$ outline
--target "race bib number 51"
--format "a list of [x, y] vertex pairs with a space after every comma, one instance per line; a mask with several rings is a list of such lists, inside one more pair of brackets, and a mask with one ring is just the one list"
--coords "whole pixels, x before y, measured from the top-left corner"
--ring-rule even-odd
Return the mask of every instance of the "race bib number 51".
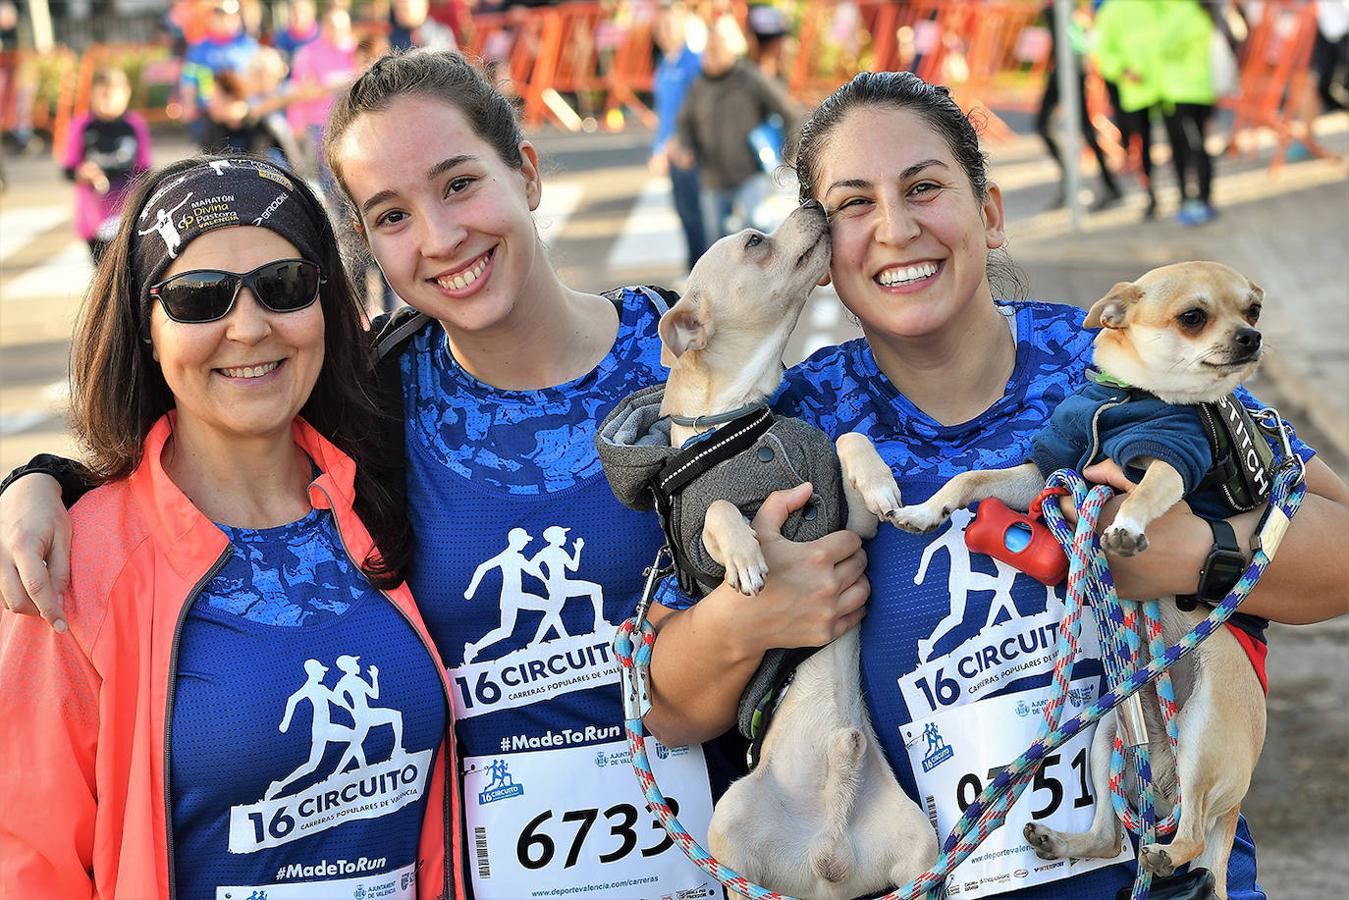
[[[466, 759], [464, 780], [473, 864], [474, 895], [480, 900], [511, 898], [562, 897], [613, 900], [674, 896], [688, 899], [721, 896], [715, 880], [692, 864], [648, 810], [632, 769], [626, 741], [598, 745]], [[666, 798], [684, 826], [699, 839], [704, 839], [711, 812], [710, 791], [701, 747], [668, 749], [648, 738], [652, 765]]]
[[[963, 705], [900, 728], [923, 804], [941, 837], [949, 834], [965, 811], [1000, 770], [1023, 753], [1037, 735], [1050, 689], [1046, 687]], [[993, 833], [947, 878], [948, 893], [963, 898], [985, 897], [1065, 878], [1134, 858], [1132, 845], [1126, 840], [1119, 856], [1106, 860], [1040, 860], [1023, 838], [1023, 826], [1033, 821], [1063, 832], [1083, 832], [1090, 828], [1096, 801], [1110, 803], [1109, 797], [1094, 798], [1090, 788], [1089, 751], [1094, 724], [1050, 754], [1008, 814], [1005, 824]], [[1097, 700], [1097, 678], [1073, 681], [1063, 714], [1069, 717]]]

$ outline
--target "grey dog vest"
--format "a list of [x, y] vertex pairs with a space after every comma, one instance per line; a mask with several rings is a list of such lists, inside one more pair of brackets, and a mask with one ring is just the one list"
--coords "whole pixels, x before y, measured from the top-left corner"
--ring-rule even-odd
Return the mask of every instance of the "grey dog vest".
[[[681, 581], [681, 586], [699, 599], [724, 581], [725, 569], [707, 551], [701, 537], [707, 509], [718, 498], [731, 502], [748, 518], [753, 518], [768, 494], [809, 481], [813, 487], [812, 501], [789, 516], [781, 531], [786, 538], [801, 542], [814, 540], [843, 527], [846, 511], [837, 452], [825, 433], [799, 420], [767, 413], [773, 422], [748, 449], [713, 466], [675, 496], [670, 506], [670, 521], [662, 523], [691, 569]], [[635, 392], [619, 404], [603, 422], [595, 437], [601, 462], [615, 496], [624, 505], [637, 510], [648, 510], [657, 506], [653, 487], [658, 488], [657, 477], [678, 456], [695, 457], [702, 437], [683, 449], [670, 447], [670, 420], [659, 414], [665, 386], [657, 385]]]
[[[726, 570], [707, 551], [701, 535], [708, 506], [722, 498], [734, 504], [745, 517], [752, 518], [770, 493], [809, 481], [814, 491], [810, 503], [789, 515], [781, 530], [785, 538], [804, 543], [841, 529], [846, 519], [846, 504], [837, 452], [825, 433], [799, 420], [778, 416], [764, 408], [765, 421], [753, 414], [676, 449], [670, 446], [670, 420], [660, 415], [664, 386], [655, 386], [630, 394], [603, 422], [595, 438], [601, 462], [615, 496], [625, 505], [636, 510], [657, 509], [678, 570], [680, 586], [688, 594], [699, 599], [723, 582]], [[769, 703], [812, 649], [770, 650], [747, 686], [737, 710], [738, 730], [753, 741], [749, 765], [754, 766], [765, 728], [755, 726], [764, 703]], [[725, 447], [743, 445], [751, 436], [752, 443], [728, 458]], [[685, 485], [685, 471], [707, 468]], [[722, 439], [725, 435], [738, 432], [743, 438]], [[704, 449], [722, 445], [704, 456]]]

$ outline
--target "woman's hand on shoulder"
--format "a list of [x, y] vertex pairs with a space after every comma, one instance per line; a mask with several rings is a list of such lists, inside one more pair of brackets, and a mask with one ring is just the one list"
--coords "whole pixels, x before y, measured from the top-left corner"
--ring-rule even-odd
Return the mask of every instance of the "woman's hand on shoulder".
[[61, 500], [61, 487], [54, 477], [40, 473], [33, 473], [17, 479], [0, 496], [0, 594], [7, 609], [19, 615], [41, 615], [60, 633], [67, 630], [62, 595], [69, 585], [71, 519]]

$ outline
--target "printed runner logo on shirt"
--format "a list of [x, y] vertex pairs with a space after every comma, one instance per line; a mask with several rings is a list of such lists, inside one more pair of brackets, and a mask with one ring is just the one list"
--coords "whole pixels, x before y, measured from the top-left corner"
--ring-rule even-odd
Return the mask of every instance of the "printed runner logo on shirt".
[[[516, 527], [509, 530], [504, 549], [478, 565], [463, 596], [468, 602], [478, 600], [478, 589], [489, 572], [500, 571], [500, 624], [464, 647], [463, 663], [451, 671], [457, 690], [456, 717], [471, 718], [501, 709], [530, 705], [564, 693], [586, 689], [617, 678], [617, 666], [610, 651], [610, 637], [616, 626], [603, 618], [604, 593], [600, 583], [570, 577], [579, 571], [585, 540], [578, 536], [567, 549], [568, 528], [553, 524], [542, 531], [544, 546], [531, 554], [525, 549], [536, 539], [524, 528]], [[526, 645], [489, 661], [475, 662], [480, 655], [512, 637], [521, 611], [543, 612], [534, 634]], [[570, 635], [561, 616], [569, 600], [587, 600], [594, 613], [590, 632]], [[526, 574], [543, 586], [541, 592], [525, 582]]]
[[[1010, 680], [1050, 671], [1056, 648], [1058, 626], [1065, 608], [1052, 587], [1045, 587], [993, 557], [980, 556], [981, 566], [993, 565], [993, 574], [975, 568], [963, 534], [974, 516], [968, 509], [953, 510], [949, 526], [927, 544], [921, 555], [913, 583], [920, 586], [926, 582], [940, 552], [947, 558], [947, 594], [950, 599], [949, 611], [937, 624], [928, 637], [917, 639], [917, 668], [898, 680], [902, 696], [915, 718], [996, 692]], [[1014, 601], [1013, 586], [1019, 577], [1046, 593], [1043, 611], [1023, 615]], [[966, 622], [970, 611], [988, 594], [992, 595], [982, 625], [977, 619]], [[1094, 629], [1083, 629], [1083, 654], [1096, 654]], [[970, 635], [950, 649], [940, 645], [945, 638]]]
[[[307, 679], [288, 698], [279, 730], [286, 734], [301, 703], [312, 707], [309, 756], [284, 778], [272, 782], [259, 802], [230, 808], [229, 852], [248, 853], [285, 844], [337, 826], [347, 821], [382, 817], [418, 800], [423, 793], [434, 749], [408, 753], [403, 746], [403, 719], [399, 710], [370, 705], [380, 698], [379, 668], [371, 663], [363, 676], [358, 655], [339, 655], [334, 663], [342, 674], [331, 689], [323, 682], [330, 669], [317, 659], [308, 659], [304, 664]], [[386, 760], [368, 760], [363, 746], [367, 736], [376, 728], [388, 727], [392, 730], [393, 748]], [[309, 779], [320, 770], [331, 743], [344, 747], [336, 767], [324, 779], [289, 796], [280, 796], [286, 789]], [[342, 712], [354, 723], [349, 726], [333, 720], [334, 709]]]

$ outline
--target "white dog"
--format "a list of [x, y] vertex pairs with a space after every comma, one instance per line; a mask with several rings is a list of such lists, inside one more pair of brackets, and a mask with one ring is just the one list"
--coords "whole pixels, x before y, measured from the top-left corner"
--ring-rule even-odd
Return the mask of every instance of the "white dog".
[[[721, 861], [765, 886], [800, 897], [845, 900], [906, 883], [937, 859], [937, 840], [926, 816], [901, 790], [878, 744], [860, 693], [858, 628], [853, 628], [801, 664], [763, 742], [757, 768], [732, 786], [716, 805], [709, 829], [709, 847]], [[796, 210], [771, 237], [750, 230], [722, 239], [693, 268], [683, 299], [662, 318], [660, 330], [671, 369], [661, 412], [686, 419], [731, 410], [770, 397], [782, 379], [781, 355], [808, 296], [829, 264], [827, 225], [817, 206]], [[849, 529], [867, 538], [900, 504], [899, 492], [891, 471], [865, 436], [847, 433], [836, 442]], [[726, 568], [726, 581], [749, 595], [761, 588], [768, 571], [753, 531], [739, 507], [720, 499], [709, 506], [701, 535], [708, 552]], [[674, 424], [671, 441], [678, 448], [696, 432], [693, 427]]]

